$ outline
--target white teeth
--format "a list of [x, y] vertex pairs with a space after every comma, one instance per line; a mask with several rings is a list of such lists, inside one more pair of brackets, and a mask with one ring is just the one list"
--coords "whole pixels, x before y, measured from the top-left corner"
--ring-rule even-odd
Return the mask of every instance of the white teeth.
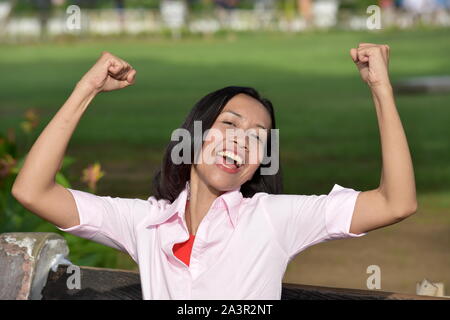
[[225, 156], [232, 159], [233, 160], [237, 162], [238, 166], [241, 166], [243, 162], [243, 159], [238, 155], [232, 152], [228, 151], [219, 151], [217, 154], [220, 156]]

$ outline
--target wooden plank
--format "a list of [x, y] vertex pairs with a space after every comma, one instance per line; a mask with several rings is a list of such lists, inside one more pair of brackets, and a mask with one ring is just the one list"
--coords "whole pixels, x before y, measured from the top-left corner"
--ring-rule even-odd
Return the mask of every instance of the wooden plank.
[[67, 281], [72, 274], [67, 272], [67, 265], [60, 265], [56, 272], [50, 271], [48, 278], [47, 283], [42, 292], [42, 300], [141, 300], [142, 298], [139, 273], [131, 271], [85, 267], [80, 267], [81, 284], [80, 289], [68, 289]]
[[417, 295], [406, 294], [373, 290], [365, 290], [344, 288], [340, 288], [316, 286], [295, 284], [283, 283], [283, 295], [282, 299], [291, 300], [371, 300], [450, 300], [450, 299], [445, 298]]

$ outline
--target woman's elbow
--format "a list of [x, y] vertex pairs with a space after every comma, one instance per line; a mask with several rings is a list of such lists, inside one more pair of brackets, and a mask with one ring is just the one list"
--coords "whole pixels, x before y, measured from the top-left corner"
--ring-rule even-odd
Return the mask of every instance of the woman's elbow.
[[34, 201], [31, 193], [24, 189], [13, 185], [11, 192], [12, 196], [21, 204], [25, 206], [29, 206]]
[[418, 210], [418, 204], [416, 201], [408, 206], [404, 206], [400, 208], [393, 210], [394, 213], [393, 214], [396, 218], [397, 219], [402, 220], [407, 218], [411, 216], [417, 212]]

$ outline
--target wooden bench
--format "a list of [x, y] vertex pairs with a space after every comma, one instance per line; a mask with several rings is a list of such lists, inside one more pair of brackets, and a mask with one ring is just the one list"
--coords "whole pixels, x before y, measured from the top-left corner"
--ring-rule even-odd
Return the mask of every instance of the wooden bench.
[[[0, 299], [45, 300], [138, 300], [142, 299], [139, 273], [135, 271], [110, 269], [79, 266], [81, 284], [80, 289], [70, 289], [68, 285], [69, 279], [73, 274], [67, 257], [69, 250], [63, 237], [55, 233], [5, 233], [0, 235]], [[325, 287], [282, 283], [282, 300], [413, 300], [446, 299], [420, 295], [412, 295], [380, 291]]]

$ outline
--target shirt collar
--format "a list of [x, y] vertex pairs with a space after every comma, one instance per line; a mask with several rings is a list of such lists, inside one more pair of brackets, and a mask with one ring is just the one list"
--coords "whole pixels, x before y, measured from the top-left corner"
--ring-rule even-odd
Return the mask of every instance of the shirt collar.
[[[234, 228], [236, 227], [238, 212], [234, 207], [240, 204], [243, 198], [243, 196], [240, 191], [240, 187], [235, 189], [224, 193], [215, 199], [211, 207], [215, 209], [221, 208], [225, 208], [228, 215]], [[190, 187], [190, 182], [186, 181], [185, 187], [179, 195], [166, 209], [161, 212], [159, 216], [154, 219], [151, 223], [147, 224], [147, 227], [163, 223], [169, 219], [176, 214], [181, 218], [183, 218], [185, 212], [186, 202], [188, 195]]]

